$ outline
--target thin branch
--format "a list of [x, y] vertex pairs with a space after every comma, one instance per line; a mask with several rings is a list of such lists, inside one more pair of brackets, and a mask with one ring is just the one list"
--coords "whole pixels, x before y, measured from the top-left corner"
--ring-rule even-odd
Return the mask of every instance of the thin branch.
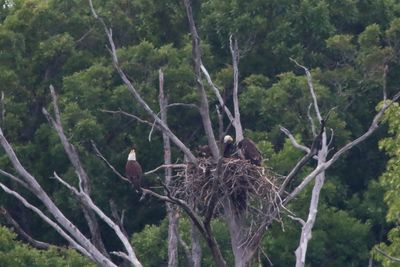
[[111, 199], [109, 202], [111, 213], [114, 220], [118, 225], [121, 229], [125, 236], [129, 238], [129, 236], [123, 225], [124, 223], [123, 224], [124, 215], [124, 211], [122, 211], [122, 215], [121, 217], [117, 209], [117, 206], [113, 200]]
[[53, 221], [48, 217], [40, 210], [36, 207], [29, 203], [26, 199], [16, 192], [10, 189], [2, 183], [0, 183], [0, 187], [4, 190], [3, 191], [13, 196], [19, 200], [24, 206], [31, 210], [35, 213], [43, 220], [49, 225], [65, 239], [70, 243], [73, 248], [75, 248], [83, 254], [90, 258], [93, 260], [95, 259], [70, 236], [56, 223]]
[[80, 197], [81, 203], [93, 210], [106, 224], [108, 224], [111, 229], [113, 229], [116, 234], [121, 242], [128, 253], [129, 257], [128, 258], [133, 265], [137, 267], [142, 267], [142, 265], [137, 258], [135, 253], [130, 243], [128, 238], [121, 229], [118, 224], [117, 224], [112, 220], [100, 209], [97, 206], [92, 200], [87, 193], [83, 191], [79, 192], [77, 190], [62, 179], [55, 173], [54, 174], [56, 179], [62, 184], [68, 188], [71, 192]]
[[390, 107], [392, 103], [399, 99], [400, 95], [399, 91], [392, 99], [389, 104], [385, 101], [381, 109], [376, 115], [373, 120], [368, 130], [363, 134], [354, 140], [350, 142], [337, 151], [329, 160], [324, 163], [319, 165], [310, 173], [304, 178], [300, 185], [299, 185], [283, 200], [283, 204], [285, 204], [297, 196], [305, 187], [310, 181], [314, 179], [316, 175], [317, 175], [328, 168], [343, 154], [366, 139], [373, 133], [374, 133], [379, 126], [379, 121], [383, 115], [386, 110]]
[[[23, 238], [34, 247], [38, 249], [47, 249], [52, 246], [51, 244], [44, 242], [36, 240], [26, 232], [23, 229], [20, 224], [16, 221], [14, 219], [10, 214], [5, 208], [1, 207], [0, 210], [0, 214], [4, 216], [8, 224], [12, 225], [14, 229], [17, 233], [19, 235]], [[55, 246], [53, 247], [58, 247], [56, 246]]]
[[220, 153], [214, 134], [210, 117], [209, 112], [209, 105], [207, 95], [205, 91], [204, 86], [202, 82], [201, 69], [202, 61], [201, 57], [200, 40], [195, 23], [192, 10], [191, 0], [184, 0], [184, 3], [189, 24], [192, 41], [192, 56], [194, 63], [194, 70], [196, 82], [197, 91], [200, 102], [200, 114], [202, 119], [203, 127], [205, 131], [210, 149], [213, 157], [214, 161], [217, 161], [220, 155]]
[[75, 44], [78, 44], [82, 41], [88, 36], [89, 36], [89, 35], [94, 29], [94, 27], [91, 27], [87, 32], [82, 35], [82, 37], [80, 37], [76, 42], [75, 40]]
[[305, 71], [307, 79], [308, 86], [310, 90], [311, 95], [313, 100], [313, 104], [318, 120], [321, 122], [323, 119], [320, 113], [318, 105], [317, 98], [315, 92], [311, 74], [307, 67], [304, 66], [300, 64], [295, 60], [292, 58], [290, 58], [291, 61], [295, 63], [298, 67], [300, 67]]
[[112, 30], [108, 28], [103, 19], [96, 14], [92, 1], [93, 0], [88, 0], [93, 15], [101, 24], [107, 36], [108, 42], [111, 48], [109, 49], [114, 67], [125, 84], [136, 100], [140, 105], [153, 119], [162, 130], [164, 132], [168, 135], [171, 140], [186, 156], [191, 162], [196, 163], [197, 159], [188, 147], [181, 141], [157, 115], [150, 107], [133, 85], [124, 72], [119, 64], [116, 48], [113, 38], [112, 34]]
[[113, 251], [109, 253], [116, 256], [117, 256], [128, 261], [130, 261], [130, 260], [129, 256], [125, 253], [120, 251]]
[[311, 150], [307, 147], [298, 143], [294, 137], [290, 132], [289, 130], [282, 126], [280, 126], [280, 130], [288, 137], [294, 147], [307, 153], [311, 152], [309, 151]]
[[210, 75], [204, 65], [201, 65], [201, 69], [206, 78], [206, 79], [213, 90], [219, 102], [219, 104], [224, 110], [229, 120], [232, 122], [234, 121], [234, 118], [231, 112], [225, 104], [220, 92], [219, 88], [213, 83]]
[[[91, 187], [88, 175], [82, 165], [79, 154], [75, 147], [69, 141], [65, 134], [61, 120], [61, 115], [60, 110], [58, 104], [58, 98], [54, 88], [51, 84], [50, 87], [50, 93], [51, 93], [55, 119], [51, 117], [47, 110], [43, 108], [43, 112], [46, 117], [56, 131], [67, 155], [72, 165], [79, 180], [79, 189], [89, 195], [90, 195], [91, 191]], [[109, 257], [108, 253], [103, 242], [100, 230], [100, 227], [94, 213], [89, 209], [82, 207], [82, 209], [85, 219], [87, 222], [93, 242], [98, 249], [105, 255]]]
[[[153, 126], [153, 123], [149, 121], [142, 119], [139, 117], [133, 114], [120, 110], [114, 111], [110, 110], [106, 110], [102, 109], [100, 111], [107, 113], [114, 114], [120, 114], [124, 115], [128, 117], [130, 117], [140, 122], [149, 126]], [[156, 126], [158, 130], [160, 130], [162, 129], [157, 126]]]
[[289, 215], [287, 215], [289, 218], [293, 220], [299, 222], [303, 227], [305, 225], [305, 221], [302, 219], [301, 218]]
[[186, 258], [187, 262], [187, 266], [189, 267], [193, 267], [193, 261], [192, 256], [190, 252], [190, 248], [187, 243], [183, 240], [181, 235], [178, 234], [178, 240], [184, 251]]
[[307, 116], [310, 122], [311, 128], [311, 129], [313, 136], [314, 136], [318, 135], [316, 133], [316, 129], [314, 121], [311, 115], [312, 102], [308, 107], [307, 112]]
[[300, 171], [310, 159], [314, 157], [318, 152], [321, 141], [325, 132], [325, 122], [323, 119], [321, 122], [321, 128], [319, 134], [315, 136], [311, 147], [308, 153], [299, 161], [297, 163], [295, 166], [286, 177], [281, 186], [279, 190], [279, 195], [282, 196], [287, 186]]
[[239, 81], [239, 71], [238, 67], [240, 55], [239, 54], [238, 42], [237, 38], [230, 35], [229, 42], [230, 40], [230, 49], [232, 57], [233, 73], [233, 94], [234, 116], [234, 124], [236, 136], [236, 141], [237, 143], [241, 141], [244, 137], [243, 136], [243, 131], [241, 123], [239, 107], [238, 93]]
[[[87, 253], [81, 252], [86, 255], [90, 253], [90, 258], [100, 265], [105, 266], [116, 266], [112, 262], [97, 249], [79, 230], [59, 209], [50, 198], [42, 188], [35, 178], [26, 170], [19, 160], [10, 144], [4, 136], [2, 129], [0, 127], [0, 143], [15, 170], [24, 180], [28, 185], [31, 192], [37, 197], [38, 197], [43, 204], [47, 209], [54, 217], [57, 222], [64, 227], [64, 229], [77, 241], [74, 243], [79, 243]], [[69, 241], [72, 238], [63, 236]], [[32, 206], [31, 209], [37, 209], [36, 207]], [[22, 203], [24, 200], [19, 198]]]
[[24, 182], [24, 181], [17, 177], [1, 169], [0, 170], [0, 174], [1, 174], [9, 178], [23, 186], [24, 188], [29, 189], [29, 188], [28, 184]]
[[377, 247], [375, 247], [375, 250], [380, 253], [380, 254], [393, 261], [396, 262], [400, 263], [400, 258], [391, 256], [389, 254], [382, 250]]
[[389, 70], [389, 68], [387, 64], [385, 64], [383, 73], [382, 82], [383, 97], [383, 101], [386, 101], [387, 99], [387, 74]]
[[96, 155], [97, 156], [104, 161], [109, 168], [120, 178], [125, 181], [129, 182], [129, 180], [118, 172], [114, 167], [102, 154], [97, 147], [93, 140], [91, 140], [91, 143]]

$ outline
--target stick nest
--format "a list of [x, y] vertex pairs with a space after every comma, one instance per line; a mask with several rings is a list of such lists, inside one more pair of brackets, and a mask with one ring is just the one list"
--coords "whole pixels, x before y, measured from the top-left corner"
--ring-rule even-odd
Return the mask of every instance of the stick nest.
[[273, 172], [267, 168], [256, 166], [245, 160], [232, 158], [223, 158], [218, 164], [214, 163], [208, 158], [200, 158], [197, 165], [189, 164], [185, 170], [178, 173], [176, 179], [170, 184], [170, 188], [173, 195], [190, 203], [197, 209], [199, 213], [205, 213], [210, 206], [215, 205], [214, 217], [220, 215], [222, 211], [228, 209], [222, 209], [222, 205], [231, 205], [229, 209], [239, 214], [246, 214], [254, 217], [253, 220], [260, 215], [264, 218], [281, 207], [279, 194], [278, 193], [279, 186], [283, 180], [281, 176]]

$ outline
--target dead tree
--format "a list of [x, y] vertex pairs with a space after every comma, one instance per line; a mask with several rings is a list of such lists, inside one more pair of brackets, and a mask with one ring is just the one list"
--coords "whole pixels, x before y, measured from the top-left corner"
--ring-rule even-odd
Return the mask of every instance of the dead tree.
[[[178, 267], [178, 236], [179, 232], [178, 227], [178, 220], [179, 216], [178, 211], [175, 206], [169, 203], [166, 203], [168, 223], [168, 267]], [[168, 97], [164, 89], [164, 73], [160, 68], [159, 73], [159, 100], [160, 112], [161, 120], [167, 125], [167, 115]], [[164, 133], [162, 133], [163, 139], [164, 163], [166, 165], [171, 165], [171, 147], [169, 137]], [[165, 181], [166, 186], [169, 186], [172, 178], [172, 169], [168, 167], [164, 169]]]
[[[328, 147], [325, 126], [319, 111], [309, 71], [305, 68], [316, 114], [321, 124], [321, 130], [314, 138], [313, 145], [309, 148], [297, 143], [288, 130], [283, 129], [295, 146], [303, 150], [306, 154], [293, 168], [287, 176], [283, 177], [266, 168], [253, 165], [242, 159], [227, 159], [222, 156], [221, 149], [215, 137], [204, 82], [204, 77], [218, 98], [221, 109], [235, 129], [236, 138], [239, 142], [243, 137], [238, 99], [239, 73], [239, 44], [234, 35], [230, 40], [233, 69], [233, 114], [228, 108], [202, 62], [200, 40], [194, 19], [190, 0], [184, 0], [192, 41], [193, 67], [199, 103], [199, 109], [205, 134], [212, 156], [208, 159], [197, 158], [194, 154], [174, 133], [168, 126], [165, 114], [161, 113], [161, 117], [147, 104], [120, 66], [111, 30], [97, 13], [91, 0], [89, 0], [91, 12], [103, 27], [107, 37], [112, 62], [123, 82], [136, 100], [153, 122], [128, 114], [162, 132], [165, 141], [170, 140], [186, 157], [187, 163], [181, 165], [175, 173], [177, 177], [164, 186], [164, 192], [158, 192], [143, 188], [143, 192], [179, 207], [185, 213], [196, 227], [210, 249], [216, 266], [221, 267], [227, 266], [211, 226], [212, 219], [218, 217], [224, 219], [229, 230], [232, 249], [236, 267], [244, 267], [249, 266], [268, 227], [275, 221], [280, 219], [281, 212], [290, 201], [300, 194], [309, 183], [316, 181], [311, 201], [309, 218], [304, 222], [303, 233], [296, 256], [300, 266], [304, 266], [305, 254], [316, 214], [319, 193], [324, 181], [324, 172], [346, 152], [369, 137], [379, 126], [380, 119], [391, 102], [400, 98], [398, 93], [390, 101], [386, 99], [386, 91], [382, 107], [373, 120], [369, 129], [361, 136], [341, 148], [328, 159], [327, 153]], [[84, 236], [81, 232], [59, 209], [40, 186], [35, 178], [23, 166], [0, 128], [0, 143], [5, 151], [17, 175], [1, 170], [2, 174], [36, 195], [53, 218], [49, 217], [42, 211], [28, 202], [17, 192], [0, 183], [1, 189], [15, 197], [55, 229], [71, 246], [101, 266], [116, 266], [98, 244]], [[123, 246], [125, 251], [110, 252], [127, 260], [135, 266], [141, 266], [121, 224], [110, 219], [90, 198], [90, 181], [80, 162], [78, 153], [63, 133], [55, 91], [51, 89], [55, 116], [51, 116], [46, 110], [42, 110], [58, 134], [71, 163], [75, 170], [79, 183], [78, 188], [72, 186], [54, 172], [54, 178], [68, 189], [87, 212], [87, 223], [95, 223], [94, 214], [103, 221], [113, 230]], [[313, 158], [317, 159], [317, 166], [290, 192], [288, 187], [305, 164]], [[171, 167], [167, 155], [164, 165], [154, 170]], [[227, 131], [220, 122], [220, 137]], [[160, 97], [161, 110], [165, 109], [165, 99]], [[194, 206], [188, 200], [194, 199]], [[114, 168], [114, 172], [124, 179]], [[166, 145], [164, 150], [170, 149]]]
[[[0, 182], [0, 187], [7, 193], [13, 196], [23, 203], [23, 205], [33, 211], [52, 227], [68, 242], [71, 247], [76, 249], [101, 266], [118, 266], [110, 260], [107, 251], [102, 251], [96, 246], [96, 242], [88, 239], [61, 211], [50, 198], [37, 181], [35, 177], [25, 169], [4, 135], [0, 127], [0, 143], [13, 166], [16, 176], [1, 169], [1, 173], [29, 191], [39, 199], [48, 212], [53, 218], [51, 218], [38, 208], [31, 204], [20, 194], [14, 190], [12, 190], [4, 184]], [[54, 172], [54, 179], [68, 189], [85, 209], [102, 220], [113, 230], [125, 249], [125, 252], [119, 251], [111, 253], [127, 260], [136, 267], [142, 267], [128, 239], [119, 226], [98, 207], [93, 201], [90, 196], [85, 183], [89, 183], [89, 178], [86, 174], [80, 161], [78, 153], [74, 146], [69, 142], [65, 135], [61, 122], [61, 117], [57, 102], [57, 97], [53, 87], [51, 85], [50, 89], [53, 100], [54, 114], [54, 118], [43, 108], [43, 112], [55, 129], [61, 141], [78, 178], [79, 183], [79, 188], [75, 188], [69, 184]], [[92, 220], [87, 220], [88, 224], [92, 223]]]
[[[255, 254], [268, 226], [279, 218], [281, 209], [285, 209], [285, 205], [303, 191], [305, 187], [317, 176], [318, 185], [323, 186], [323, 172], [328, 168], [344, 153], [370, 136], [377, 129], [380, 118], [389, 105], [387, 101], [376, 116], [367, 132], [337, 151], [328, 161], [327, 157], [327, 151], [320, 146], [326, 147], [326, 135], [323, 122], [321, 118], [322, 131], [315, 136], [312, 147], [308, 148], [297, 144], [307, 153], [293, 168], [286, 177], [281, 177], [270, 172], [266, 168], [256, 169], [243, 162], [233, 160], [225, 161], [221, 156], [221, 152], [216, 143], [210, 118], [208, 102], [203, 82], [204, 77], [216, 95], [222, 109], [235, 129], [236, 138], [243, 139], [238, 98], [238, 79], [239, 47], [236, 37], [230, 36], [230, 47], [232, 58], [234, 83], [233, 97], [234, 113], [230, 112], [202, 61], [200, 46], [200, 39], [193, 16], [190, 0], [184, 0], [192, 41], [193, 68], [200, 105], [199, 109], [212, 158], [205, 161], [195, 158], [188, 148], [175, 136], [165, 123], [161, 121], [142, 99], [119, 65], [116, 50], [111, 31], [97, 14], [91, 4], [93, 15], [103, 26], [108, 39], [113, 63], [125, 84], [161, 131], [169, 136], [175, 145], [182, 150], [189, 162], [187, 167], [181, 177], [181, 181], [166, 187], [167, 194], [163, 195], [149, 190], [143, 190], [147, 193], [178, 206], [184, 211], [198, 228], [210, 249], [217, 267], [227, 266], [213, 234], [210, 223], [213, 217], [220, 216], [225, 219], [230, 233], [232, 249], [235, 259], [235, 267], [248, 266]], [[242, 189], [248, 193], [251, 205], [246, 205], [247, 211], [243, 213], [235, 211], [235, 204], [231, 197], [240, 186], [238, 183], [243, 177], [247, 178]], [[305, 178], [302, 183], [291, 191], [287, 193], [288, 186], [307, 162], [313, 158], [319, 158], [317, 166]], [[188, 200], [196, 195], [189, 192], [196, 192], [198, 199], [197, 204], [198, 210], [189, 205]], [[314, 107], [319, 114], [318, 105], [314, 101]], [[310, 89], [314, 99], [316, 100], [314, 92]], [[313, 214], [310, 221], [313, 225]], [[200, 195], [196, 189], [202, 190]], [[398, 99], [398, 94], [392, 100]], [[313, 203], [318, 203], [317, 197]]]

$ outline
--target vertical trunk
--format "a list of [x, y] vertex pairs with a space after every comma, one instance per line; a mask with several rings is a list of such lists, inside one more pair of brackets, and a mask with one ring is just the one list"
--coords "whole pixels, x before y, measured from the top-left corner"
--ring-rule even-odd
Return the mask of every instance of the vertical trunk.
[[[318, 210], [318, 207], [320, 192], [324, 184], [325, 178], [325, 171], [323, 171], [317, 175], [314, 186], [312, 192], [308, 217], [302, 228], [299, 245], [295, 252], [296, 260], [296, 267], [305, 267], [305, 262], [306, 254], [308, 247], [308, 243], [312, 236], [312, 230], [315, 223], [316, 218]], [[326, 134], [325, 131], [322, 135], [322, 147], [318, 154], [318, 165], [325, 163], [327, 154]]]
[[201, 250], [200, 239], [200, 234], [196, 226], [192, 223], [191, 224], [191, 235], [192, 253], [193, 267], [201, 267], [202, 249]]
[[232, 251], [234, 255], [235, 267], [246, 267], [250, 265], [250, 262], [256, 251], [251, 244], [249, 245], [244, 245], [243, 242], [247, 239], [246, 233], [240, 230], [243, 223], [241, 215], [236, 213], [229, 199], [225, 199], [223, 203], [224, 212], [230, 235]]
[[178, 227], [179, 222], [178, 219], [178, 212], [174, 206], [170, 204], [167, 204], [168, 222], [169, 223], [168, 228], [168, 267], [177, 267], [178, 265], [178, 236], [179, 232]]
[[200, 43], [200, 38], [198, 34], [193, 15], [191, 3], [191, 0], [184, 0], [184, 4], [186, 9], [192, 40], [192, 56], [194, 63], [194, 69], [197, 88], [198, 95], [200, 102], [200, 113], [208, 142], [214, 161], [218, 161], [220, 153], [218, 147], [214, 134], [211, 120], [209, 112], [209, 105], [207, 95], [204, 86], [202, 82], [201, 65], [202, 65]]
[[239, 107], [238, 93], [239, 81], [239, 71], [238, 67], [240, 55], [239, 54], [238, 42], [236, 37], [231, 35], [230, 40], [230, 48], [232, 57], [233, 71], [233, 93], [234, 115], [234, 123], [233, 123], [235, 130], [236, 138], [236, 142], [240, 142], [244, 138], [243, 133], [243, 131], [241, 123]]
[[[178, 214], [176, 208], [168, 202], [166, 206], [167, 206], [168, 228], [168, 267], [178, 267]], [[160, 114], [162, 122], [168, 125], [167, 120], [167, 112], [168, 98], [164, 91], [164, 75], [161, 69], [159, 71], [159, 98]], [[170, 140], [167, 134], [163, 132], [164, 164], [168, 165], [171, 164], [171, 149]], [[169, 186], [171, 181], [172, 172], [171, 168], [165, 168], [165, 182], [166, 186]]]

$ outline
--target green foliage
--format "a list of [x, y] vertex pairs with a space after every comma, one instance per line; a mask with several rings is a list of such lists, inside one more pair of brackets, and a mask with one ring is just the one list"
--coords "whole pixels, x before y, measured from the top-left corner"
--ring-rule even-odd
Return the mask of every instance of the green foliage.
[[[387, 89], [389, 96], [399, 86], [400, 4], [394, 0], [359, 1], [351, 0], [307, 0], [303, 1], [275, 0], [225, 1], [207, 0], [193, 3], [194, 14], [202, 41], [203, 61], [231, 108], [232, 79], [229, 34], [238, 38], [240, 51], [240, 108], [245, 135], [256, 141], [266, 160], [265, 165], [282, 174], [286, 174], [303, 154], [292, 146], [280, 130], [280, 126], [288, 127], [300, 144], [310, 145], [313, 138], [309, 125], [308, 111], [318, 127], [314, 112], [307, 107], [312, 102], [304, 72], [290, 61], [289, 56], [311, 69], [322, 115], [330, 114], [327, 126], [334, 129], [333, 146], [335, 150], [364, 132], [374, 114], [373, 110], [381, 97], [382, 78], [385, 65], [389, 66]], [[0, 124], [27, 169], [36, 175], [43, 186], [60, 207], [83, 229], [84, 222], [77, 203], [50, 178], [55, 170], [72, 184], [78, 183], [75, 174], [54, 131], [42, 116], [41, 109], [45, 107], [52, 112], [48, 88], [52, 83], [58, 93], [63, 125], [68, 137], [78, 150], [85, 167], [92, 180], [92, 195], [96, 203], [108, 212], [110, 199], [114, 200], [119, 208], [126, 210], [125, 221], [129, 233], [136, 232], [132, 239], [145, 266], [159, 266], [166, 263], [166, 222], [160, 223], [164, 216], [164, 206], [153, 200], [139, 201], [138, 197], [93, 155], [90, 140], [94, 140], [100, 149], [118, 170], [122, 170], [130, 147], [135, 144], [143, 170], [150, 170], [162, 163], [162, 139], [155, 131], [148, 142], [149, 128], [130, 118], [103, 111], [120, 109], [150, 119], [134, 100], [112, 67], [104, 33], [92, 17], [87, 5], [77, 0], [17, 0], [0, 2], [0, 89], [5, 95], [5, 117]], [[399, 249], [398, 220], [398, 142], [399, 115], [395, 104], [387, 116], [391, 137], [380, 142], [390, 159], [379, 184], [375, 181], [386, 165], [386, 158], [377, 148], [377, 141], [385, 136], [383, 132], [345, 156], [329, 173], [307, 261], [312, 266], [366, 266], [367, 249], [385, 238], [387, 223], [382, 220], [387, 208], [381, 200], [383, 193], [389, 209], [387, 218], [395, 227], [388, 236], [390, 242], [383, 248], [394, 255]], [[191, 58], [191, 44], [184, 7], [180, 1], [157, 1], [151, 0], [113, 1], [95, 0], [95, 7], [112, 29], [122, 67], [137, 89], [153, 109], [158, 112], [158, 70], [162, 69], [165, 76], [165, 90], [171, 103], [198, 104]], [[299, 233], [299, 226], [285, 221], [285, 234], [276, 224], [271, 228], [264, 248], [277, 266], [293, 266], [293, 253]], [[198, 110], [180, 106], [168, 108], [168, 123], [181, 139], [192, 148], [205, 143]], [[38, 235], [58, 243], [63, 242], [38, 219], [25, 212], [9, 197], [0, 194], [1, 201], [23, 219], [29, 218], [29, 226]], [[233, 266], [228, 235], [223, 222], [215, 221], [213, 227], [229, 264]], [[306, 217], [310, 191], [309, 187], [290, 207], [302, 218]], [[4, 250], [21, 251], [26, 248], [4, 232]], [[213, 122], [217, 121], [214, 108], [217, 101], [207, 86]], [[182, 236], [189, 242], [189, 227], [186, 220], [181, 220]], [[205, 249], [203, 262], [205, 266], [213, 265], [209, 252]], [[291, 186], [295, 186], [314, 163], [310, 162]], [[106, 246], [117, 250], [121, 244], [108, 238]], [[1, 153], [0, 160], [2, 168], [9, 170], [9, 163]], [[174, 162], [182, 160], [182, 155], [173, 147]], [[145, 180], [150, 187], [158, 182], [155, 176]], [[34, 258], [41, 257], [43, 252], [26, 252]], [[64, 263], [50, 262], [46, 266], [64, 266]], [[390, 265], [386, 259], [381, 258], [386, 267]], [[185, 259], [180, 251], [181, 263]], [[30, 261], [28, 255], [21, 260]], [[31, 202], [35, 196], [27, 196]]]
[[[386, 152], [390, 158], [387, 164], [386, 169], [380, 179], [381, 186], [385, 189], [384, 200], [388, 207], [388, 210], [386, 216], [387, 221], [393, 223], [393, 228], [389, 231], [386, 243], [382, 242], [377, 246], [391, 256], [397, 257], [400, 250], [400, 232], [399, 219], [400, 209], [399, 211], [400, 203], [399, 191], [400, 179], [400, 149], [399, 143], [400, 139], [400, 108], [398, 103], [394, 103], [389, 109], [384, 119], [388, 122], [389, 127], [388, 131], [391, 136], [380, 141], [380, 148]], [[386, 267], [397, 266], [400, 265], [375, 251], [374, 252], [375, 258], [381, 262]]]
[[[319, 211], [313, 233], [313, 237], [310, 242], [306, 260], [307, 266], [365, 266], [368, 261], [368, 248], [366, 243], [371, 225], [364, 224], [352, 217], [347, 212], [329, 208], [322, 204], [319, 208]], [[292, 254], [298, 245], [301, 225], [297, 222], [284, 220], [282, 228], [278, 224], [274, 225], [264, 240], [264, 249], [272, 262], [275, 266], [293, 266], [295, 259]], [[262, 260], [266, 263], [266, 259]]]
[[[139, 233], [135, 233], [132, 237], [132, 242], [135, 247], [139, 258], [144, 266], [164, 266], [168, 262], [167, 253], [168, 249], [166, 240], [167, 240], [168, 223], [165, 218], [160, 225], [148, 225]], [[227, 227], [221, 220], [213, 220], [211, 224], [212, 226], [213, 232], [219, 244], [221, 250], [227, 262], [228, 266], [233, 266], [233, 256], [230, 248], [230, 244]], [[186, 244], [191, 244], [191, 227], [187, 218], [180, 218], [179, 223], [179, 231], [182, 238]], [[213, 266], [213, 260], [210, 252], [202, 237], [200, 237], [201, 245], [203, 253], [202, 266]], [[186, 257], [181, 246], [179, 248], [179, 258], [180, 266], [185, 266]]]
[[4, 227], [0, 227], [0, 266], [17, 267], [51, 267], [55, 266], [66, 267], [93, 267], [96, 265], [89, 262], [89, 260], [71, 249], [62, 249], [52, 248], [48, 250], [38, 250], [30, 247], [16, 240], [16, 235], [8, 229]]

